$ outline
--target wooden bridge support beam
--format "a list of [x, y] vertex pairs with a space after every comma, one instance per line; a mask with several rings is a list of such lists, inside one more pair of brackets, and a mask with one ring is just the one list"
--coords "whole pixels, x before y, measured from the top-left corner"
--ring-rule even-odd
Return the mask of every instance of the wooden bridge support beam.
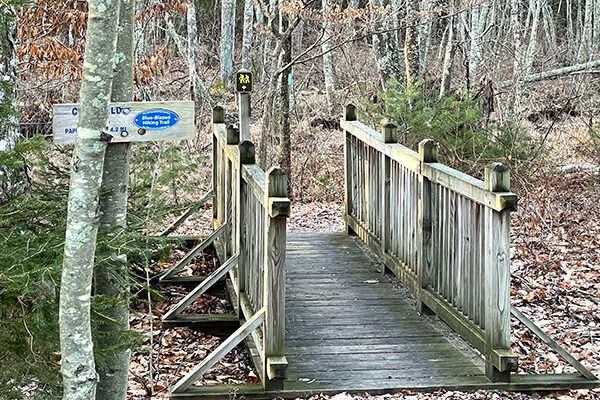
[[[223, 190], [225, 195], [225, 202], [224, 217], [227, 227], [223, 243], [221, 245], [223, 256], [222, 260], [227, 260], [237, 251], [236, 244], [236, 227], [237, 229], [236, 217], [238, 186], [239, 166], [235, 165], [227, 156], [223, 157], [225, 173], [224, 182], [225, 186]], [[229, 146], [238, 146], [240, 139], [240, 130], [231, 125], [226, 127], [226, 144]]]

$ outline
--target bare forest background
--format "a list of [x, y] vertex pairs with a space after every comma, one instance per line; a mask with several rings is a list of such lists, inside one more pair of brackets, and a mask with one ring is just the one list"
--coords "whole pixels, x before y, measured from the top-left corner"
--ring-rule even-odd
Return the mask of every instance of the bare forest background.
[[[511, 263], [513, 302], [586, 366], [600, 374], [600, 222], [600, 0], [177, 0], [136, 0], [134, 60], [134, 100], [195, 100], [197, 139], [181, 143], [150, 142], [132, 146], [129, 226], [138, 236], [100, 237], [100, 249], [126, 251], [133, 266], [131, 332], [122, 335], [122, 346], [135, 347], [130, 370], [129, 399], [144, 399], [164, 393], [183, 371], [181, 353], [184, 333], [154, 325], [164, 301], [148, 284], [148, 271], [171, 264], [180, 255], [172, 244], [147, 242], [144, 237], [159, 230], [211, 188], [211, 135], [209, 124], [215, 104], [225, 107], [229, 124], [237, 124], [237, 99], [234, 90], [234, 73], [242, 68], [253, 71], [255, 91], [252, 95], [251, 139], [257, 146], [257, 160], [265, 169], [278, 164], [289, 174], [293, 208], [290, 230], [338, 230], [343, 228], [343, 135], [338, 126], [344, 104], [356, 104], [359, 119], [377, 130], [390, 121], [398, 127], [400, 142], [412, 148], [425, 137], [439, 141], [440, 161], [480, 178], [486, 164], [499, 160], [511, 168], [514, 190], [519, 196], [519, 210], [513, 215]], [[0, 398], [55, 398], [59, 396], [57, 307], [71, 148], [51, 145], [52, 104], [78, 102], [87, 22], [87, 2], [77, 0], [0, 0], [0, 250]], [[513, 320], [514, 349], [524, 361], [521, 368], [532, 371], [562, 372], [566, 364], [549, 351], [540, 358], [532, 350], [547, 349]], [[207, 232], [209, 218], [198, 216], [178, 233], [191, 234]], [[198, 358], [219, 340], [188, 333], [189, 340], [204, 343], [206, 348], [186, 347]], [[111, 305], [110, 299], [97, 295], [92, 305], [97, 322]], [[248, 381], [248, 370], [222, 367], [231, 377], [214, 381]], [[600, 398], [600, 392], [590, 391], [569, 392], [568, 396]], [[481, 399], [505, 394], [475, 393]], [[223, 307], [207, 301], [206, 308]]]

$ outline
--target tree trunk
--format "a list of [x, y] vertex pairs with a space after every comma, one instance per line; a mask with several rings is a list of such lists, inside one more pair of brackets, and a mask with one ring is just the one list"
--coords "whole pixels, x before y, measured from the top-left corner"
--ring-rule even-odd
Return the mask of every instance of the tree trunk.
[[[264, 24], [271, 29], [270, 33], [265, 35], [263, 43], [263, 76], [266, 83], [266, 93], [262, 111], [261, 130], [258, 146], [259, 156], [259, 164], [265, 171], [270, 167], [269, 158], [269, 145], [277, 123], [276, 119], [277, 89], [281, 81], [276, 73], [279, 59], [282, 49], [282, 42], [274, 39], [280, 31], [280, 27], [276, 24], [279, 14], [277, 0], [269, 0], [268, 9], [263, 13], [268, 17]], [[277, 34], [272, 34], [275, 29]]]
[[[115, 272], [97, 268], [94, 270], [95, 284], [95, 294], [117, 298], [118, 302], [111, 308], [106, 310], [105, 315], [112, 321], [103, 323], [98, 326], [98, 331], [105, 334], [98, 342], [100, 349], [110, 353], [105, 365], [96, 366], [99, 378], [96, 400], [127, 400], [128, 373], [130, 356], [130, 350], [118, 348], [119, 342], [115, 335], [118, 331], [127, 331], [129, 327], [129, 302], [128, 265], [126, 255], [120, 255], [115, 251], [110, 256], [116, 268]], [[101, 190], [103, 194], [100, 204], [100, 231], [107, 232], [126, 229], [129, 174], [130, 143], [108, 144], [105, 155]], [[115, 60], [115, 70], [112, 82], [111, 100], [115, 102], [124, 102], [133, 101], [134, 88], [133, 83], [133, 51], [135, 0], [121, 0], [118, 28], [119, 32]]]
[[[179, 53], [183, 55], [188, 54], [187, 58], [188, 66], [188, 72], [193, 75], [189, 77], [193, 95], [193, 99], [197, 105], [197, 109], [202, 98], [209, 103], [212, 110], [217, 104], [212, 97], [201, 80], [197, 71], [199, 67], [194, 68], [190, 68], [190, 63], [193, 63], [192, 56], [188, 53], [184, 42], [180, 36], [176, 32], [175, 28], [171, 19], [166, 16], [165, 19], [167, 27], [167, 31], [175, 43], [176, 46]], [[197, 40], [196, 43], [192, 43], [192, 47], [198, 47]], [[196, 63], [199, 61], [196, 57]]]
[[[381, 77], [382, 81], [382, 86], [385, 88], [392, 75], [398, 74], [401, 70], [399, 58], [399, 48], [397, 32], [398, 27], [397, 18], [397, 14], [400, 8], [398, 0], [371, 0], [372, 7], [377, 8], [384, 8], [388, 5], [391, 5], [392, 14], [385, 17], [390, 21], [376, 21], [374, 28], [375, 32], [372, 37], [374, 54]], [[376, 16], [376, 18], [381, 18], [381, 16]]]
[[594, 46], [593, 39], [593, 13], [594, 7], [593, 0], [585, 0], [584, 13], [583, 23], [582, 30], [582, 38], [581, 43], [579, 47], [578, 54], [577, 58], [579, 62], [582, 62], [589, 59], [589, 57], [593, 55], [593, 50]]
[[[556, 69], [534, 74], [522, 77], [521, 80], [524, 83], [538, 82], [539, 81], [548, 80], [572, 74], [583, 73], [587, 70], [600, 68], [600, 60], [597, 60]], [[497, 86], [501, 88], [507, 87], [513, 84], [513, 80], [497, 82]]]
[[470, 43], [469, 60], [468, 83], [469, 87], [475, 85], [478, 81], [480, 77], [480, 71], [482, 59], [482, 47], [483, 35], [485, 31], [488, 9], [489, 11], [487, 0], [484, 0], [473, 5], [471, 10], [470, 33], [471, 38]]
[[107, 135], [103, 133], [108, 121], [108, 105], [111, 95], [111, 86], [115, 55], [119, 1], [109, 0], [88, 0], [89, 6], [84, 64], [80, 94], [80, 107], [79, 122], [73, 154], [61, 285], [59, 311], [59, 322], [61, 353], [61, 371], [63, 376], [64, 400], [95, 400], [97, 379], [95, 368], [90, 321], [91, 290], [99, 215], [99, 190], [101, 185]]
[[543, 3], [542, 10], [544, 29], [548, 44], [553, 53], [554, 56], [558, 56], [560, 52], [557, 39], [556, 32], [556, 26], [553, 11], [551, 7], [548, 3], [548, 1], [544, 0]]
[[198, 75], [199, 67], [198, 41], [197, 34], [197, 26], [196, 17], [195, 0], [187, 0], [187, 26], [188, 46], [187, 50], [188, 66], [188, 71], [191, 89], [192, 100], [199, 102], [200, 98], [199, 94], [199, 89], [197, 86], [195, 77]]
[[[288, 177], [292, 177], [291, 170], [291, 140], [290, 117], [290, 88], [288, 80], [292, 72], [292, 67], [290, 66], [282, 72], [280, 79], [281, 84], [280, 91], [280, 123], [281, 137], [279, 157], [278, 161], [281, 168], [286, 173]], [[282, 38], [282, 49], [281, 66], [290, 65], [292, 57], [292, 43], [291, 34]], [[280, 13], [280, 35], [288, 30], [289, 24], [289, 18], [285, 13]], [[288, 189], [289, 197], [293, 198], [291, 181]]]
[[418, 6], [420, 2], [419, 0], [406, 0], [406, 24], [404, 50], [405, 66], [406, 82], [407, 86], [412, 85], [418, 77], [419, 67], [419, 51], [417, 42], [416, 31]]
[[254, 18], [254, 0], [245, 0], [244, 7], [244, 19], [243, 34], [242, 57], [242, 68], [246, 69], [251, 71], [253, 66], [252, 63], [253, 32]]
[[520, 0], [511, 0], [511, 21], [513, 37], [514, 58], [513, 67], [514, 94], [512, 104], [512, 114], [516, 116], [518, 113], [522, 89], [521, 79], [523, 59], [521, 37], [521, 4]]
[[334, 113], [335, 105], [336, 104], [335, 93], [334, 68], [333, 63], [332, 40], [332, 32], [333, 26], [331, 15], [335, 2], [331, 0], [323, 0], [323, 29], [324, 31], [322, 47], [323, 57], [323, 72], [326, 91], [327, 95], [328, 109], [330, 115]]
[[431, 46], [432, 14], [432, 10], [434, 3], [432, 0], [426, 0], [422, 2], [423, 9], [422, 10], [418, 32], [419, 38], [418, 42], [419, 44], [419, 76], [422, 80], [425, 75], [430, 46]]
[[235, 30], [236, 0], [222, 0], [221, 13], [221, 32], [220, 55], [220, 75], [222, 83], [228, 88], [231, 88], [233, 84], [233, 70], [234, 56]]
[[452, 71], [456, 49], [455, 42], [455, 33], [457, 22], [457, 16], [455, 15], [456, 9], [454, 1], [450, 12], [451, 16], [449, 19], [448, 36], [445, 51], [442, 69], [442, 75], [440, 87], [440, 98], [446, 95], [450, 91], [451, 83]]
[[539, 21], [542, 7], [541, 0], [536, 0], [531, 3], [531, 6], [534, 8], [529, 10], [532, 14], [532, 20], [530, 30], [529, 38], [529, 42], [526, 53], [524, 62], [525, 68], [525, 74], [530, 75], [532, 71], [535, 57], [535, 53], [537, 49]]
[[593, 36], [592, 41], [594, 45], [593, 52], [596, 57], [600, 51], [600, 0], [595, 0], [594, 6], [593, 17], [594, 22], [593, 23]]
[[[17, 62], [15, 48], [17, 17], [12, 7], [3, 7], [0, 12], [0, 115], [4, 115], [5, 120], [0, 121], [0, 152], [11, 151], [20, 139], [17, 114], [16, 93], [17, 74], [16, 70]], [[15, 196], [25, 193], [30, 186], [25, 168], [17, 170], [0, 167], [0, 204], [5, 203]]]
[[573, 9], [572, 0], [566, 0], [566, 16], [567, 22], [566, 20], [567, 28], [567, 54], [570, 60], [573, 60], [575, 55], [574, 51], [575, 47], [576, 40], [574, 27], [573, 20]]

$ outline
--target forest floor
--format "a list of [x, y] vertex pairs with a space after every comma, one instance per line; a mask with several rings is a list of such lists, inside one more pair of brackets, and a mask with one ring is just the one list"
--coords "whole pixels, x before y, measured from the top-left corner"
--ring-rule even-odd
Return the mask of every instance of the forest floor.
[[[512, 303], [586, 366], [600, 376], [600, 264], [600, 185], [597, 177], [579, 172], [563, 174], [537, 173], [526, 181], [518, 183], [519, 210], [513, 214], [511, 234], [511, 251]], [[186, 290], [178, 287], [162, 288], [166, 298], [153, 303], [150, 313], [146, 302], [139, 302], [131, 320], [131, 327], [149, 337], [141, 348], [132, 355], [129, 400], [139, 400], [152, 398], [159, 399], [167, 398], [168, 387], [173, 384], [220, 343], [221, 339], [184, 328], [161, 328], [160, 316], [186, 294]], [[483, 399], [509, 398], [514, 399], [545, 398], [568, 399], [600, 399], [600, 389], [562, 392], [513, 393], [498, 391], [416, 393], [405, 391], [397, 394], [380, 396], [337, 394], [331, 400], [378, 399], [393, 397], [409, 399], [456, 399], [460, 398]], [[512, 323], [513, 349], [518, 354], [522, 373], [556, 373], [573, 371], [565, 362], [513, 318]], [[294, 205], [289, 224], [289, 231], [343, 231], [343, 203], [309, 203]], [[198, 382], [204, 384], [253, 382], [257, 380], [247, 352], [240, 345]], [[200, 313], [231, 313], [231, 306], [224, 300], [206, 295], [193, 304], [192, 311]], [[179, 229], [178, 234], [205, 234], [209, 231], [211, 210], [209, 205], [201, 215], [191, 218]], [[213, 255], [207, 254], [196, 259], [183, 274], [206, 273], [215, 268]], [[184, 255], [184, 250], [174, 251], [172, 263], [153, 266], [154, 273], [159, 273]], [[328, 397], [315, 395], [314, 399]]]

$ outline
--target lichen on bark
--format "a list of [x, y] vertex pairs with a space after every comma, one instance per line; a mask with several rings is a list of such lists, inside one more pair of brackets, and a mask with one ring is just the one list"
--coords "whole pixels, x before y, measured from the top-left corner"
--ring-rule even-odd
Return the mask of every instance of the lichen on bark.
[[71, 177], [67, 216], [67, 223], [61, 284], [59, 315], [61, 356], [61, 372], [63, 376], [64, 400], [95, 400], [97, 379], [93, 354], [90, 320], [90, 302], [95, 250], [99, 219], [99, 193], [106, 146], [106, 142], [101, 140], [101, 133], [105, 129], [108, 118], [108, 100], [110, 99], [117, 31], [116, 21], [119, 9], [119, 0], [89, 0], [89, 8], [84, 66], [80, 96], [80, 116], [71, 168]]
[[[95, 294], [108, 296], [119, 299], [115, 306], [104, 312], [108, 319], [97, 327], [104, 339], [97, 342], [101, 350], [114, 349], [104, 365], [97, 366], [97, 371], [100, 378], [97, 389], [96, 400], [126, 400], [130, 351], [120, 346], [118, 332], [128, 330], [129, 318], [129, 304], [128, 265], [126, 255], [113, 251], [110, 256], [117, 270], [110, 272], [99, 268], [95, 268]], [[104, 160], [105, 167], [101, 186], [103, 194], [100, 204], [101, 213], [100, 220], [100, 231], [118, 233], [126, 228], [129, 173], [130, 143], [114, 143], [108, 145]], [[125, 102], [133, 100], [133, 68], [134, 48], [133, 44], [135, 0], [121, 0], [118, 27], [119, 36], [117, 42], [114, 77], [112, 83], [112, 101]]]

